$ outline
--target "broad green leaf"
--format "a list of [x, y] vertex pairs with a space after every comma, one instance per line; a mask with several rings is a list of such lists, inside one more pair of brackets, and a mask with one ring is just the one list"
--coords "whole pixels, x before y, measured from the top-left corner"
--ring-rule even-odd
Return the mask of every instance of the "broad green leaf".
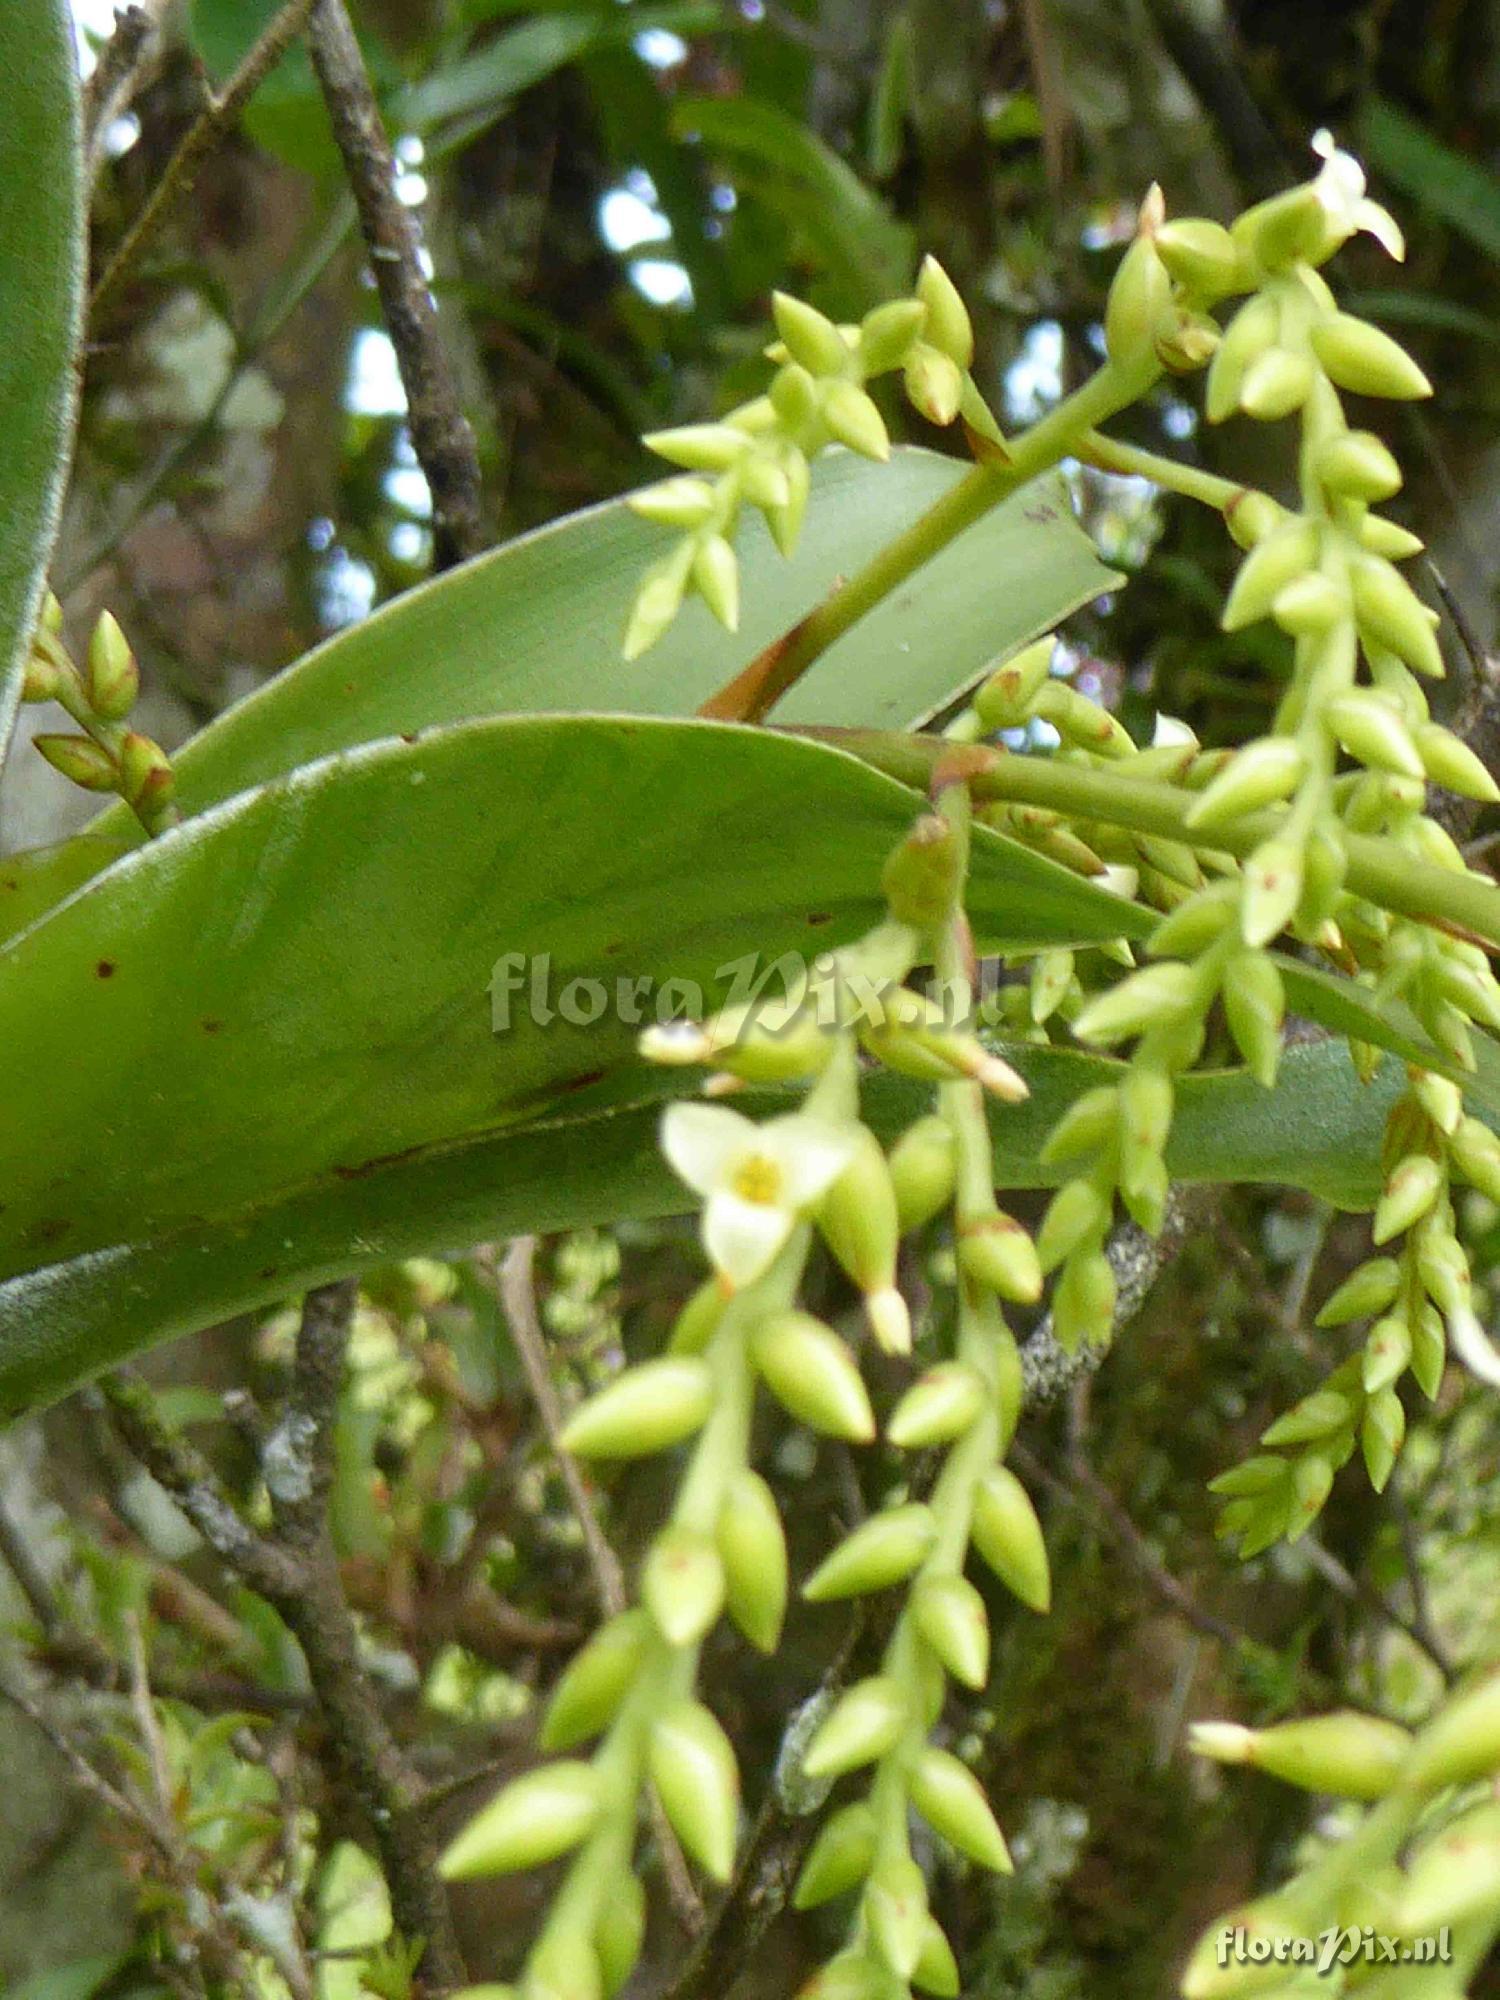
[[[620, 1214], [659, 1214], [683, 1203], [653, 1155], [656, 1107], [683, 1082], [639, 1063], [635, 1035], [666, 1001], [714, 1003], [752, 953], [761, 968], [854, 938], [879, 915], [879, 867], [918, 805], [917, 795], [837, 750], [738, 726], [615, 718], [551, 718], [472, 723], [334, 758], [234, 800], [128, 856], [0, 957], [0, 1085], [11, 1113], [0, 1134], [0, 1412], [25, 1407], [143, 1344], [384, 1257]], [[1237, 1072], [1187, 1083], [1171, 1165], [1180, 1174], [1288, 1181], [1348, 1201], [1373, 1192], [1381, 1117], [1400, 1070], [1362, 1092], [1333, 1044], [1290, 1054], [1284, 1084], [1270, 1096]], [[976, 834], [971, 909], [986, 941], [1020, 947], [1114, 935], [1129, 907], [982, 827]], [[1045, 1181], [1036, 1157], [1047, 1128], [1079, 1085], [1115, 1072], [1101, 1057], [1019, 1049], [1032, 1101], [995, 1112], [998, 1179], [1012, 1186]], [[877, 1079], [871, 1115], [890, 1132], [923, 1105], [921, 1089]]]
[[83, 276], [81, 167], [77, 81], [69, 10], [62, 0], [8, 0], [0, 9], [0, 330], [0, 407], [5, 417], [5, 450], [0, 456], [0, 763], [10, 738], [27, 642], [33, 625], [58, 512], [74, 401], [74, 368]]
[[1446, 221], [1491, 258], [1500, 259], [1500, 181], [1489, 169], [1453, 151], [1388, 99], [1377, 98], [1367, 107], [1361, 122], [1361, 145], [1370, 165], [1382, 176]]
[[[495, 713], [602, 710], [665, 715], [686, 714], [946, 492], [963, 469], [956, 461], [911, 448], [881, 467], [837, 450], [820, 463], [802, 544], [790, 562], [778, 555], [757, 516], [742, 537], [745, 613], [739, 635], [724, 633], [700, 602], [688, 605], [671, 633], [643, 659], [627, 667], [618, 652], [633, 591], [663, 537], [616, 500], [548, 526], [403, 596], [313, 652], [200, 734], [176, 759], [182, 805], [189, 814], [323, 755], [380, 737]], [[896, 592], [842, 639], [776, 709], [776, 720], [907, 726], [925, 720], [976, 678], [990, 659], [1042, 631], [1116, 581], [1072, 519], [1060, 484], [1043, 480], [979, 522], [923, 571], [922, 589]], [[100, 850], [71, 843], [35, 858], [15, 857], [0, 869], [0, 939], [90, 877]], [[89, 829], [93, 842], [138, 839], [129, 814], [114, 806]], [[935, 631], [931, 603], [944, 607]]]

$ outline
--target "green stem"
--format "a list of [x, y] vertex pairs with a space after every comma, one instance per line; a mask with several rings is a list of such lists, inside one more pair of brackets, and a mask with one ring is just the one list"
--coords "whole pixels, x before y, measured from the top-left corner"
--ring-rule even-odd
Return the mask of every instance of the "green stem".
[[1085, 464], [1111, 474], [1145, 478], [1158, 486], [1194, 500], [1223, 513], [1256, 489], [1110, 437], [1092, 428], [1077, 441], [1074, 454]]

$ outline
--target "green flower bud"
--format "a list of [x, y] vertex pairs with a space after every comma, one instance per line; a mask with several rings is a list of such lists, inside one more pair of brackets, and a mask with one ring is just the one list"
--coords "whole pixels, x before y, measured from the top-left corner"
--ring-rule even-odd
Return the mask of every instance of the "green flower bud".
[[1227, 504], [1224, 510], [1225, 523], [1233, 540], [1243, 549], [1249, 550], [1276, 531], [1288, 518], [1286, 510], [1267, 495], [1253, 489], [1242, 488]]
[[875, 1815], [867, 1802], [861, 1801], [834, 1812], [821, 1829], [801, 1869], [791, 1903], [798, 1912], [816, 1907], [847, 1891], [865, 1878], [874, 1860], [877, 1835]]
[[1108, 1045], [1139, 1035], [1148, 1028], [1181, 1019], [1199, 1006], [1198, 980], [1193, 966], [1168, 961], [1144, 967], [1120, 983], [1090, 1000], [1073, 1022], [1074, 1034], [1082, 1041]]
[[1450, 1136], [1450, 1152], [1453, 1162], [1466, 1180], [1493, 1201], [1500, 1202], [1500, 1139], [1477, 1118], [1464, 1117]]
[[33, 648], [24, 665], [20, 699], [23, 703], [38, 703], [55, 698], [64, 682], [64, 669], [48, 653], [38, 648]]
[[596, 1950], [588, 1938], [570, 1927], [543, 1936], [529, 1957], [519, 2000], [603, 2000], [603, 1970]]
[[1200, 218], [1183, 218], [1165, 223], [1154, 235], [1157, 252], [1171, 277], [1189, 293], [1205, 303], [1212, 303], [1241, 288], [1242, 276], [1239, 254], [1229, 231], [1213, 221]]
[[921, 1752], [912, 1769], [910, 1788], [912, 1802], [930, 1826], [967, 1857], [996, 1873], [1013, 1873], [1013, 1865], [1002, 1834], [979, 1783], [971, 1771], [953, 1755], [929, 1746]]
[[1261, 1441], [1264, 1445], [1279, 1447], [1293, 1446], [1324, 1439], [1348, 1427], [1354, 1420], [1349, 1398], [1336, 1389], [1325, 1387], [1311, 1393], [1262, 1432]]
[[1175, 373], [1184, 374], [1199, 371], [1210, 361], [1220, 342], [1221, 334], [1218, 324], [1207, 314], [1179, 307], [1162, 322], [1154, 342], [1155, 355], [1165, 368]]
[[940, 815], [928, 813], [919, 817], [906, 837], [890, 854], [882, 871], [881, 886], [894, 921], [927, 930], [947, 919], [959, 887], [961, 863], [954, 831]]
[[1240, 390], [1240, 408], [1246, 414], [1259, 421], [1277, 421], [1300, 409], [1311, 391], [1316, 378], [1313, 364], [1306, 355], [1273, 346], [1255, 359], [1246, 371]]
[[1236, 219], [1230, 235], [1240, 253], [1263, 271], [1277, 271], [1316, 258], [1324, 248], [1327, 228], [1327, 213], [1314, 183], [1305, 183], [1257, 203]]
[[703, 525], [715, 511], [717, 500], [713, 488], [704, 479], [680, 475], [639, 490], [627, 496], [626, 505], [640, 517], [657, 524], [682, 530], [693, 530]]
[[766, 509], [766, 519], [777, 548], [783, 556], [789, 556], [794, 552], [805, 515], [810, 489], [810, 467], [805, 454], [798, 449], [787, 456], [783, 466], [788, 488], [788, 499], [784, 504]]
[[1221, 990], [1227, 1023], [1236, 1044], [1252, 1074], [1267, 1089], [1274, 1085], [1281, 1054], [1281, 1026], [1285, 1009], [1283, 981], [1273, 961], [1261, 952], [1242, 952], [1229, 964]]
[[688, 1299], [675, 1320], [668, 1344], [671, 1354], [691, 1357], [699, 1355], [708, 1347], [719, 1325], [728, 1300], [718, 1278], [711, 1278], [704, 1281]]
[[1446, 1927], [1479, 1919], [1492, 1924], [1500, 1908], [1500, 1805], [1484, 1803], [1463, 1814], [1424, 1844], [1406, 1871], [1401, 1896], [1390, 1928], [1407, 1937], [1433, 1934]]
[[1124, 725], [1104, 707], [1060, 680], [1048, 678], [1039, 688], [1032, 702], [1032, 711], [1036, 716], [1053, 724], [1068, 743], [1102, 756], [1123, 758], [1135, 755], [1135, 745]]
[[774, 1394], [794, 1418], [825, 1434], [857, 1442], [870, 1441], [876, 1434], [875, 1420], [858, 1366], [846, 1343], [819, 1321], [800, 1310], [790, 1309], [767, 1318], [755, 1329], [751, 1343], [753, 1361]]
[[1255, 1497], [1273, 1490], [1283, 1482], [1287, 1471], [1286, 1459], [1273, 1455], [1257, 1455], [1221, 1473], [1209, 1482], [1209, 1491], [1226, 1499]]
[[572, 1659], [551, 1693], [539, 1738], [540, 1747], [547, 1753], [570, 1749], [602, 1731], [612, 1720], [641, 1663], [649, 1630], [645, 1614], [637, 1608], [609, 1619]]
[[1409, 1327], [1403, 1318], [1389, 1315], [1378, 1319], [1367, 1337], [1361, 1365], [1361, 1381], [1367, 1395], [1373, 1395], [1395, 1383], [1405, 1371], [1411, 1358], [1412, 1342]]
[[1049, 678], [1056, 647], [1056, 635], [1049, 632], [1003, 662], [993, 671], [975, 694], [974, 706], [986, 730], [1019, 725], [1027, 718], [1032, 700]]
[[1033, 1611], [1044, 1614], [1050, 1607], [1050, 1573], [1044, 1537], [1034, 1507], [1017, 1477], [1004, 1465], [995, 1466], [976, 1489], [971, 1537], [982, 1558], [1012, 1593]]
[[1107, 1342], [1112, 1332], [1117, 1289], [1114, 1273], [1107, 1256], [1101, 1250], [1074, 1255], [1065, 1266], [1052, 1300], [1053, 1333], [1066, 1354], [1075, 1354], [1084, 1341], [1101, 1345]]
[[713, 1404], [713, 1375], [701, 1359], [677, 1356], [648, 1362], [628, 1369], [574, 1412], [561, 1432], [560, 1444], [574, 1455], [586, 1458], [626, 1458], [647, 1455], [679, 1443], [700, 1428]]
[[745, 498], [768, 514], [787, 505], [791, 497], [791, 485], [780, 452], [774, 456], [763, 451], [748, 456], [740, 470], [740, 478]]
[[1432, 1072], [1417, 1072], [1411, 1076], [1412, 1094], [1438, 1130], [1447, 1137], [1455, 1133], [1463, 1116], [1463, 1095], [1457, 1084]]
[[1246, 943], [1256, 948], [1266, 945], [1283, 930], [1295, 914], [1300, 900], [1303, 880], [1303, 849], [1287, 839], [1272, 838], [1256, 849], [1244, 867], [1241, 930]]
[[[867, 1295], [894, 1292], [900, 1231], [895, 1192], [885, 1154], [874, 1136], [862, 1125], [850, 1163], [831, 1185], [814, 1213], [818, 1230], [849, 1277]], [[910, 1350], [909, 1322], [902, 1321], [906, 1338], [896, 1340], [895, 1351]]]
[[788, 1594], [788, 1560], [784, 1534], [777, 1504], [766, 1482], [747, 1468], [730, 1480], [714, 1535], [724, 1571], [727, 1604], [730, 1615], [751, 1643], [764, 1653], [774, 1653], [779, 1640]]
[[576, 1761], [560, 1761], [542, 1767], [511, 1782], [461, 1830], [439, 1859], [439, 1872], [446, 1880], [461, 1880], [534, 1868], [575, 1848], [592, 1829], [602, 1804], [599, 1783], [590, 1765]]
[[1036, 1256], [1043, 1273], [1056, 1269], [1081, 1243], [1097, 1240], [1107, 1222], [1110, 1204], [1103, 1192], [1090, 1180], [1075, 1179], [1064, 1184], [1053, 1196], [1036, 1239]]
[[916, 283], [916, 296], [927, 308], [925, 335], [928, 341], [949, 356], [964, 370], [971, 366], [974, 353], [973, 332], [969, 314], [960, 293], [936, 258], [929, 255], [923, 259]]
[[937, 1921], [929, 1915], [923, 1927], [921, 1949], [911, 1975], [911, 1983], [922, 1992], [936, 1996], [938, 2000], [956, 2000], [960, 1993], [960, 1974], [951, 1946]]
[[645, 1893], [639, 1878], [627, 1871], [611, 1877], [610, 1890], [600, 1915], [594, 1938], [606, 1995], [613, 1996], [623, 1987], [638, 1963], [644, 1941], [647, 1915]]
[[1318, 452], [1316, 462], [1318, 476], [1331, 492], [1367, 502], [1377, 502], [1393, 496], [1402, 486], [1402, 474], [1394, 456], [1379, 437], [1369, 431], [1349, 431], [1330, 439]]
[[797, 362], [789, 361], [778, 370], [770, 388], [770, 399], [779, 420], [791, 432], [801, 431], [817, 418], [820, 405], [818, 384], [814, 374]]
[[1429, 1401], [1435, 1400], [1441, 1387], [1447, 1359], [1447, 1337], [1443, 1317], [1431, 1306], [1424, 1305], [1409, 1323], [1412, 1346], [1411, 1370], [1417, 1384]]
[[1415, 728], [1413, 736], [1422, 767], [1429, 779], [1462, 796], [1490, 803], [1500, 800], [1500, 789], [1482, 761], [1470, 747], [1440, 725], [1426, 721]]
[[638, 658], [660, 639], [673, 622], [681, 606], [692, 558], [691, 544], [684, 543], [681, 555], [667, 558], [646, 571], [636, 592], [622, 645], [623, 658], [628, 662]]
[[1360, 1800], [1376, 1800], [1388, 1794], [1411, 1747], [1411, 1734], [1395, 1723], [1348, 1709], [1275, 1725], [1257, 1732], [1233, 1723], [1213, 1722], [1193, 1724], [1189, 1733], [1189, 1749], [1223, 1763], [1249, 1765], [1304, 1790]]
[[149, 820], [169, 806], [175, 791], [176, 779], [167, 754], [154, 740], [138, 732], [130, 731], [125, 734], [121, 744], [119, 762], [119, 779], [121, 794], [137, 813]]
[[878, 462], [885, 462], [890, 457], [890, 443], [884, 422], [876, 405], [865, 391], [846, 381], [835, 380], [826, 384], [820, 395], [820, 414], [831, 436], [851, 450]]
[[1075, 960], [1071, 950], [1059, 948], [1040, 953], [1033, 963], [1029, 984], [1029, 1007], [1033, 1024], [1040, 1025], [1047, 1020], [1066, 996], [1073, 981]]
[[1439, 1161], [1425, 1154], [1413, 1154], [1401, 1160], [1388, 1177], [1373, 1219], [1372, 1236], [1376, 1245], [1382, 1245], [1408, 1229], [1432, 1208], [1442, 1191], [1445, 1177]]
[[1337, 312], [1315, 322], [1311, 330], [1312, 347], [1330, 378], [1338, 387], [1356, 393], [1398, 400], [1421, 399], [1432, 395], [1432, 385], [1419, 366], [1396, 341], [1375, 326], [1347, 313]]
[[975, 1370], [963, 1363], [955, 1361], [934, 1365], [905, 1392], [887, 1424], [887, 1439], [900, 1449], [920, 1449], [951, 1442], [968, 1430], [986, 1405], [985, 1383]]
[[651, 452], [689, 470], [720, 472], [735, 466], [751, 447], [751, 441], [745, 432], [729, 424], [715, 423], [685, 426], [646, 434], [642, 441]]
[[1309, 1452], [1297, 1461], [1293, 1471], [1294, 1509], [1287, 1531], [1287, 1540], [1294, 1542], [1308, 1529], [1323, 1507], [1331, 1490], [1336, 1465], [1324, 1452]]
[[920, 297], [891, 301], [868, 312], [860, 324], [859, 359], [866, 377], [900, 367], [923, 332], [928, 318], [928, 310]]
[[816, 376], [841, 375], [849, 360], [849, 350], [835, 324], [809, 304], [781, 291], [773, 292], [772, 311], [778, 332], [792, 358]]
[[894, 1746], [906, 1724], [908, 1714], [907, 1699], [899, 1683], [885, 1676], [875, 1676], [855, 1684], [840, 1698], [815, 1735], [805, 1755], [802, 1765], [809, 1779], [832, 1778], [881, 1758]]
[[900, 1980], [909, 1979], [919, 1959], [927, 1913], [926, 1883], [921, 1871], [909, 1855], [890, 1854], [878, 1861], [869, 1876], [862, 1900], [863, 1913], [878, 1954]]
[[88, 791], [103, 792], [115, 790], [121, 774], [111, 754], [87, 736], [44, 733], [32, 738], [35, 748], [51, 766], [72, 783]]
[[1438, 1716], [1419, 1732], [1412, 1754], [1402, 1773], [1407, 1784], [1433, 1790], [1449, 1784], [1466, 1784], [1490, 1777], [1500, 1766], [1500, 1672], [1491, 1670], [1477, 1684], [1450, 1700]]
[[1034, 1244], [1028, 1233], [1014, 1218], [997, 1210], [959, 1223], [957, 1249], [958, 1262], [965, 1277], [982, 1288], [1019, 1303], [1034, 1303], [1041, 1295], [1042, 1275]]
[[956, 1181], [956, 1141], [947, 1120], [934, 1113], [917, 1120], [898, 1140], [888, 1156], [889, 1175], [896, 1200], [898, 1227], [903, 1235], [923, 1227], [951, 1203]]
[[1279, 316], [1273, 301], [1258, 293], [1241, 306], [1227, 327], [1211, 363], [1206, 384], [1205, 410], [1210, 423], [1219, 423], [1239, 409], [1241, 389], [1249, 367], [1275, 343], [1279, 329]]
[[1310, 522], [1295, 519], [1256, 544], [1241, 563], [1220, 619], [1224, 631], [1237, 631], [1270, 614], [1273, 604], [1288, 585], [1317, 566], [1318, 533]]
[[1119, 1115], [1121, 1148], [1127, 1158], [1133, 1154], [1145, 1154], [1155, 1157], [1162, 1155], [1170, 1131], [1174, 1101], [1174, 1089], [1171, 1078], [1162, 1070], [1137, 1064], [1133, 1066], [1120, 1088]]
[[111, 612], [105, 610], [99, 617], [89, 643], [85, 686], [90, 706], [103, 719], [117, 721], [129, 713], [139, 695], [140, 677], [138, 664], [121, 628]]
[[919, 1566], [936, 1536], [937, 1524], [930, 1508], [922, 1503], [909, 1503], [881, 1511], [857, 1527], [826, 1557], [803, 1586], [803, 1596], [810, 1602], [820, 1603], [872, 1593], [904, 1580]]
[[1106, 351], [1112, 364], [1123, 369], [1150, 369], [1155, 360], [1155, 341], [1159, 327], [1172, 309], [1171, 280], [1149, 237], [1141, 234], [1131, 243], [1116, 271], [1108, 295], [1105, 318]]
[[732, 546], [722, 534], [712, 533], [702, 536], [696, 543], [692, 564], [692, 577], [697, 590], [717, 619], [731, 632], [738, 630], [739, 612], [738, 562]]
[[1054, 1127], [1043, 1146], [1040, 1157], [1044, 1164], [1053, 1165], [1091, 1153], [1114, 1134], [1118, 1117], [1118, 1093], [1115, 1086], [1096, 1086], [1076, 1098]]
[[1367, 1402], [1361, 1426], [1361, 1445], [1368, 1475], [1373, 1489], [1378, 1493], [1383, 1491], [1400, 1451], [1406, 1428], [1405, 1411], [1394, 1388], [1386, 1387], [1371, 1396]]
[[711, 1540], [673, 1523], [655, 1537], [645, 1561], [641, 1579], [641, 1595], [659, 1631], [673, 1647], [687, 1647], [699, 1641], [715, 1623], [725, 1600], [725, 1580], [722, 1562]]
[[850, 1947], [836, 1956], [800, 1989], [797, 2000], [899, 2000], [900, 1988], [888, 1968], [868, 1955], [862, 1947]]
[[1350, 614], [1348, 593], [1320, 572], [1312, 572], [1297, 578], [1277, 595], [1271, 607], [1271, 615], [1280, 628], [1296, 637], [1314, 637], [1328, 632]]
[[990, 1637], [987, 1615], [981, 1596], [962, 1575], [928, 1577], [917, 1585], [912, 1598], [913, 1617], [918, 1631], [944, 1668], [959, 1684], [977, 1691], [984, 1687], [988, 1676]]
[[1396, 710], [1375, 691], [1359, 688], [1336, 697], [1327, 703], [1324, 712], [1329, 731], [1346, 750], [1370, 767], [1418, 779], [1424, 776], [1424, 766], [1408, 729]]
[[1207, 829], [1230, 823], [1248, 813], [1291, 796], [1305, 772], [1305, 755], [1291, 739], [1272, 735], [1255, 740], [1240, 750], [1187, 809], [1187, 823], [1194, 828]]
[[1359, 535], [1362, 546], [1369, 551], [1393, 561], [1404, 560], [1421, 552], [1425, 546], [1420, 537], [1396, 523], [1372, 513], [1367, 513], [1360, 525]]
[[963, 397], [964, 375], [957, 363], [928, 342], [919, 342], [905, 363], [903, 379], [906, 395], [916, 411], [936, 426], [945, 427], [953, 422], [959, 413]]
[[670, 1708], [651, 1728], [648, 1763], [652, 1782], [670, 1823], [686, 1850], [715, 1882], [727, 1882], [733, 1870], [740, 1796], [739, 1776], [734, 1751], [724, 1731], [708, 1709], [698, 1702], [685, 1700]]

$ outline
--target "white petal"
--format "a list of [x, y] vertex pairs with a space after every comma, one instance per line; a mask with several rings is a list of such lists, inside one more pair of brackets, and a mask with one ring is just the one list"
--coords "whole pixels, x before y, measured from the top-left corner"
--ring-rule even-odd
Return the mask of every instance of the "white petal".
[[738, 1287], [746, 1286], [764, 1273], [786, 1241], [796, 1221], [789, 1209], [762, 1203], [749, 1203], [727, 1190], [710, 1193], [703, 1217], [702, 1232], [705, 1249], [714, 1267]]
[[1491, 1386], [1500, 1388], [1500, 1357], [1478, 1318], [1470, 1308], [1463, 1308], [1446, 1317], [1446, 1323], [1455, 1353], [1472, 1375]]
[[1196, 747], [1199, 740], [1190, 726], [1177, 717], [1158, 711], [1155, 718], [1152, 747]]
[[698, 1194], [706, 1196], [726, 1182], [736, 1161], [757, 1142], [757, 1127], [741, 1114], [723, 1106], [684, 1102], [671, 1105], [662, 1117], [661, 1146], [669, 1162], [682, 1180]]
[[759, 1133], [759, 1149], [775, 1162], [783, 1176], [783, 1200], [790, 1211], [801, 1212], [812, 1206], [851, 1160], [857, 1143], [857, 1128], [798, 1113], [772, 1120]]
[[1372, 235], [1395, 261], [1404, 261], [1406, 248], [1403, 232], [1394, 217], [1381, 205], [1367, 198], [1358, 202], [1355, 213], [1355, 229]]

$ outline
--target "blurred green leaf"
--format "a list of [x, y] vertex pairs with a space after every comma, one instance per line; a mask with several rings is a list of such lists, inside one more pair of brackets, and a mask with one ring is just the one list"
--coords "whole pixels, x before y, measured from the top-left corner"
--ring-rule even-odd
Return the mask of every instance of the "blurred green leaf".
[[1376, 98], [1366, 107], [1361, 124], [1361, 145], [1370, 165], [1383, 177], [1434, 212], [1492, 258], [1500, 260], [1500, 179], [1482, 166], [1452, 150], [1388, 99]]

